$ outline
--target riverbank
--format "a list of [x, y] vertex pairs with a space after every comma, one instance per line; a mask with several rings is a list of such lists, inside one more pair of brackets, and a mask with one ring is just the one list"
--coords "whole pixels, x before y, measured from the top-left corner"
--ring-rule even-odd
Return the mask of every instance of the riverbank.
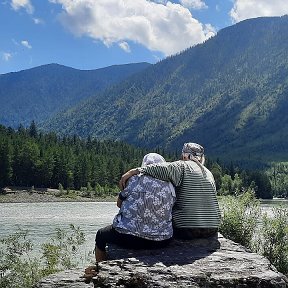
[[[111, 196], [111, 195], [104, 197], [88, 197], [80, 196], [82, 191], [75, 191], [73, 190], [68, 193], [62, 193], [57, 189], [49, 189], [45, 188], [41, 189], [34, 189], [34, 190], [22, 188], [17, 188], [13, 189], [9, 188], [5, 192], [0, 193], [0, 203], [27, 203], [50, 202], [112, 202], [117, 201], [117, 196]], [[275, 204], [280, 203], [288, 206], [288, 199], [280, 198], [275, 198], [270, 200], [261, 200], [262, 205], [274, 203]]]
[[109, 202], [116, 201], [116, 196], [98, 197], [84, 197], [78, 195], [77, 191], [72, 191], [72, 193], [61, 195], [60, 191], [55, 189], [49, 189], [45, 191], [40, 191], [32, 190], [30, 191], [26, 190], [21, 189], [17, 190], [9, 190], [9, 192], [4, 194], [0, 194], [0, 203], [29, 203], [52, 202]]

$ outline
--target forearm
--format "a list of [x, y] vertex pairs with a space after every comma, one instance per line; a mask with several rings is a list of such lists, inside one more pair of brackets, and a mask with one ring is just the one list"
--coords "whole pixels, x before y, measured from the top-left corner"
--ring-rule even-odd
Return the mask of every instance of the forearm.
[[170, 176], [167, 167], [163, 167], [156, 165], [158, 166], [150, 165], [152, 166], [148, 166], [139, 168], [139, 172], [144, 174], [147, 175], [151, 176], [158, 179], [166, 181], [170, 181]]
[[122, 202], [123, 202], [118, 196], [117, 203], [117, 207], [120, 208], [121, 208]]
[[144, 174], [149, 175], [155, 178], [166, 181], [169, 181], [173, 183], [173, 185], [178, 186], [181, 181], [182, 175], [182, 171], [181, 166], [180, 164], [176, 162], [171, 162], [173, 163], [168, 163], [155, 165], [151, 165], [144, 167], [138, 168], [139, 172]]
[[124, 174], [122, 176], [119, 182], [119, 186], [121, 190], [124, 190], [125, 189], [127, 180], [131, 177], [140, 173], [137, 168], [133, 168], [135, 169], [132, 169], [128, 171]]
[[128, 197], [123, 195], [123, 194], [125, 190], [123, 191], [122, 191], [118, 194], [117, 203], [117, 207], [120, 208], [121, 208], [123, 201]]

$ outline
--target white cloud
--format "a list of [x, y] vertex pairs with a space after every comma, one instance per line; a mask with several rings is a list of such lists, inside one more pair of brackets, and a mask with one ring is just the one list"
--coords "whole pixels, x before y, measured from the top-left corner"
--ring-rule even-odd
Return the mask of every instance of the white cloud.
[[33, 18], [34, 23], [37, 24], [44, 24], [44, 20], [43, 20], [39, 18]]
[[34, 8], [30, 2], [30, 0], [11, 0], [11, 5], [14, 10], [18, 10], [22, 8], [26, 10], [28, 14], [33, 14], [34, 10]]
[[21, 43], [23, 46], [29, 49], [33, 48], [32, 47], [27, 40], [22, 40]]
[[200, 0], [179, 0], [180, 4], [187, 8], [192, 9], [198, 9], [196, 10], [204, 9], [208, 8], [208, 7], [204, 1]]
[[158, 3], [165, 4], [170, 0], [153, 0], [153, 2]]
[[212, 35], [206, 35], [205, 26], [193, 18], [189, 10], [179, 4], [168, 2], [162, 4], [147, 0], [127, 0], [123, 1], [117, 0], [77, 0], [48, 0], [52, 3], [57, 3], [62, 5], [63, 11], [60, 17], [62, 24], [75, 35], [80, 36], [86, 36], [102, 41], [106, 46], [125, 41], [131, 41], [142, 44], [150, 50], [155, 51], [160, 51], [166, 55], [171, 55], [189, 47], [202, 42]]
[[205, 26], [204, 24], [204, 31], [206, 35], [207, 38], [210, 38], [216, 35], [217, 32], [215, 28], [210, 24], [206, 24]]
[[238, 22], [250, 18], [254, 18], [262, 16], [281, 16], [288, 13], [288, 0], [260, 0], [262, 1], [256, 0], [235, 0], [234, 6], [230, 12], [231, 17], [234, 22]]
[[128, 43], [126, 42], [122, 42], [118, 44], [120, 48], [124, 50], [125, 52], [130, 53], [131, 51], [131, 50]]
[[2, 55], [2, 59], [7, 62], [12, 58], [12, 54], [8, 52], [3, 52]]

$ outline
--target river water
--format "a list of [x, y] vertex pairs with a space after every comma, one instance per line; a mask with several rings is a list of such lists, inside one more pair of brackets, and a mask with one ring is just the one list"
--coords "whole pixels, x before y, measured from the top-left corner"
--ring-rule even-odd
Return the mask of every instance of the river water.
[[[85, 251], [92, 251], [94, 247], [95, 234], [98, 229], [107, 225], [111, 224], [114, 216], [117, 213], [118, 209], [115, 202], [48, 202], [44, 203], [0, 203], [0, 239], [15, 232], [19, 231], [19, 227], [29, 231], [28, 238], [32, 240], [36, 247], [49, 240], [52, 235], [55, 234], [55, 228], [69, 229], [69, 224], [74, 224], [76, 227], [79, 226], [86, 236]], [[276, 205], [281, 204], [288, 208], [288, 200], [271, 200], [269, 201], [263, 201], [261, 205], [262, 209], [269, 212]]]
[[19, 231], [19, 227], [30, 232], [29, 233], [27, 239], [31, 239], [34, 245], [35, 251], [39, 251], [41, 244], [49, 241], [51, 236], [55, 235], [55, 229], [58, 228], [69, 230], [69, 225], [73, 224], [77, 227], [79, 226], [85, 235], [86, 241], [82, 248], [86, 255], [94, 249], [95, 237], [96, 231], [100, 228], [111, 224], [115, 214], [117, 213], [118, 209], [115, 202], [48, 202], [44, 203], [0, 203], [0, 239], [18, 231]]
[[263, 212], [267, 212], [268, 215], [273, 215], [273, 207], [284, 207], [288, 209], [288, 199], [276, 199], [278, 198], [271, 200], [261, 200], [261, 207]]

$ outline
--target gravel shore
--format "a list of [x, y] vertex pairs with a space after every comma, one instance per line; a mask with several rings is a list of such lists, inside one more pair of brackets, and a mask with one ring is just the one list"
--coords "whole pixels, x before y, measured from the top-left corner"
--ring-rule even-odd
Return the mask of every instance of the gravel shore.
[[29, 191], [15, 191], [5, 194], [0, 194], [0, 203], [28, 203], [49, 202], [91, 202], [116, 201], [115, 197], [95, 198], [89, 198], [78, 196], [72, 198], [70, 197], [66, 197], [62, 196], [60, 197], [56, 196], [51, 193], [27, 192]]

